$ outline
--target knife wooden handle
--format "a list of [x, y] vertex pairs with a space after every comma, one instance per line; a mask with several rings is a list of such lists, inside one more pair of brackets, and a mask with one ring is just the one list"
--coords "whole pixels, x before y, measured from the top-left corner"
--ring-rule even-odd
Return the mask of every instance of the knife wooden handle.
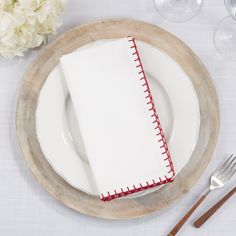
[[205, 193], [204, 195], [201, 196], [193, 206], [184, 216], [175, 226], [169, 233], [167, 236], [175, 236], [177, 233], [185, 223], [192, 214], [203, 201], [206, 197]]
[[232, 196], [233, 196], [234, 193], [236, 193], [236, 187], [233, 188], [233, 189], [220, 200], [207, 211], [200, 217], [194, 222], [194, 226], [197, 228], [201, 227], [219, 208]]

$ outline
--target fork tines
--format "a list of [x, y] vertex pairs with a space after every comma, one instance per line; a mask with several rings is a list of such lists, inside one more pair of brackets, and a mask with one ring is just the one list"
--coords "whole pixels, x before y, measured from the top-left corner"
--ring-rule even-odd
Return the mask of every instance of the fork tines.
[[236, 171], [236, 156], [233, 154], [231, 154], [216, 170], [214, 174], [215, 174], [215, 176], [219, 177], [223, 180], [230, 179]]

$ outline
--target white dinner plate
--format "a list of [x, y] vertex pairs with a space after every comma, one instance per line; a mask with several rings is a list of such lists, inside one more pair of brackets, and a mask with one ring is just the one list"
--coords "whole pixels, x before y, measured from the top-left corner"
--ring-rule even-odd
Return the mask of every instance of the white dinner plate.
[[[185, 166], [190, 158], [198, 139], [200, 120], [200, 116], [198, 98], [191, 82], [187, 75], [177, 63], [164, 52], [159, 49], [137, 40], [137, 44], [146, 74], [148, 78], [155, 103], [169, 147], [173, 162], [176, 174]], [[88, 161], [78, 125], [76, 119], [72, 103], [59, 66], [56, 66], [51, 72], [42, 88], [39, 96], [36, 114], [36, 129], [39, 142], [45, 157], [56, 172], [58, 174], [74, 187], [82, 191], [92, 195], [99, 195]], [[94, 44], [101, 43], [106, 43], [106, 39], [85, 46], [77, 50], [83, 50], [87, 47], [93, 47]], [[154, 189], [130, 195], [130, 197], [137, 197], [152, 191]]]

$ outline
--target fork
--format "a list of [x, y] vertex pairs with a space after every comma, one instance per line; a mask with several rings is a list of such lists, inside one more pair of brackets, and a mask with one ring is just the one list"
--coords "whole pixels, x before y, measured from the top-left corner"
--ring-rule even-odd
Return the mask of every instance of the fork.
[[173, 236], [177, 234], [177, 233], [185, 223], [192, 214], [203, 201], [207, 196], [208, 194], [214, 190], [224, 187], [233, 175], [235, 174], [236, 170], [236, 156], [233, 155], [235, 154], [231, 154], [213, 173], [210, 179], [210, 184], [208, 188], [206, 189], [202, 195], [196, 202], [193, 206], [184, 216], [175, 226], [170, 232], [167, 236]]

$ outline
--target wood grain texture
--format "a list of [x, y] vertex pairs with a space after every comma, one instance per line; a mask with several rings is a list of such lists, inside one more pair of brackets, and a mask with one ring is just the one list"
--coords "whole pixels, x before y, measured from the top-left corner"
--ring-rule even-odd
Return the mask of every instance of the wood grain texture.
[[[27, 70], [24, 76], [19, 93], [16, 115], [17, 136], [24, 157], [29, 167], [36, 178], [45, 189], [57, 199], [67, 206], [75, 210], [85, 214], [107, 219], [124, 219], [138, 217], [146, 215], [171, 205], [175, 201], [184, 195], [196, 182], [206, 168], [212, 156], [217, 140], [219, 129], [219, 109], [218, 100], [213, 83], [207, 71], [196, 55], [178, 38], [166, 31], [156, 26], [141, 21], [122, 19], [113, 19], [109, 20], [102, 20], [90, 23], [73, 29], [63, 34], [43, 49], [38, 57]], [[173, 183], [165, 185], [159, 190], [145, 196], [134, 199], [120, 199], [104, 203], [97, 198], [86, 194], [74, 188], [68, 184], [59, 176], [53, 170], [45, 158], [42, 152], [37, 138], [35, 124], [35, 114], [38, 98], [41, 88], [50, 72], [56, 65], [63, 54], [69, 53], [86, 44], [99, 40], [125, 37], [130, 34], [137, 39], [159, 48], [164, 51], [177, 62], [190, 77], [199, 100], [201, 121], [198, 141], [189, 162], [176, 177]]]

